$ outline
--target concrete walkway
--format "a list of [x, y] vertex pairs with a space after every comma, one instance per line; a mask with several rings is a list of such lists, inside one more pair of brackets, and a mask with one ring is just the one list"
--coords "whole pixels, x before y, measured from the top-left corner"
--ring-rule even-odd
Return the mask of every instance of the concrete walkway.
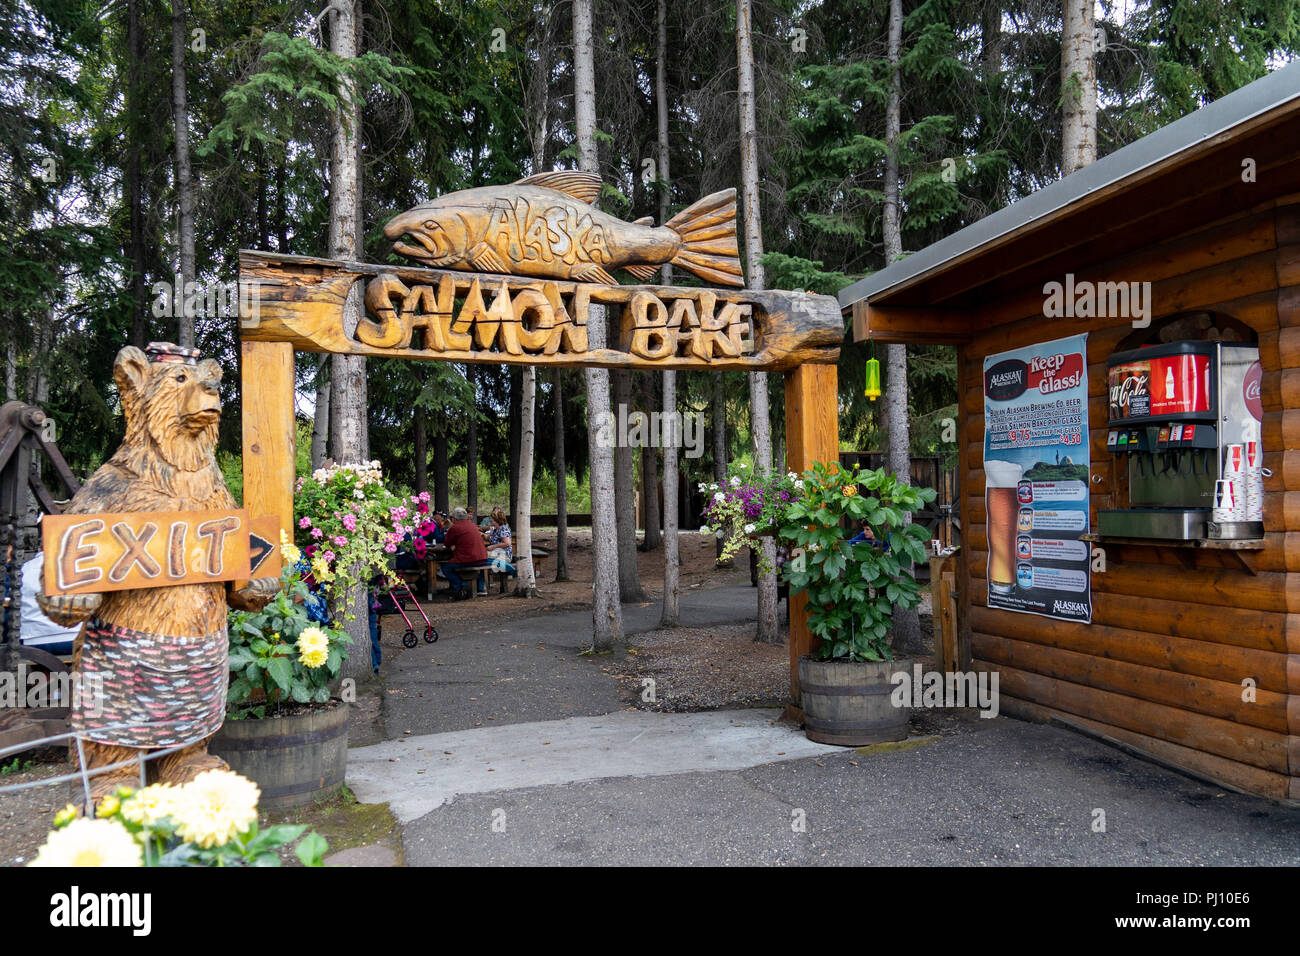
[[[387, 742], [350, 751], [348, 783], [364, 802], [389, 802], [401, 821], [408, 865], [705, 864], [1300, 865], [1300, 811], [1224, 791], [1139, 760], [1063, 728], [962, 715], [940, 737], [913, 749], [870, 753], [813, 745], [766, 710], [667, 715], [626, 710], [617, 682], [601, 670], [607, 660], [578, 654], [591, 641], [589, 610], [486, 626], [445, 628], [440, 643], [405, 652], [387, 668], [382, 698]], [[754, 619], [754, 590], [732, 586], [683, 594], [682, 624], [698, 628]], [[623, 607], [628, 633], [657, 626], [659, 605]]]
[[794, 727], [778, 723], [779, 710], [744, 710], [683, 714], [666, 714], [634, 711], [410, 737], [349, 751], [348, 784], [362, 802], [388, 802], [400, 822], [407, 823], [441, 806], [456, 796], [627, 776], [648, 777], [696, 771], [726, 771], [840, 751], [838, 747], [813, 743]]
[[[440, 641], [402, 653], [384, 672], [383, 714], [387, 737], [393, 738], [505, 724], [601, 715], [620, 710], [625, 704], [617, 683], [601, 672], [608, 658], [580, 656], [579, 651], [591, 645], [592, 621], [590, 610], [536, 616], [531, 620], [503, 622], [498, 625], [439, 625]], [[702, 627], [733, 624], [756, 619], [756, 591], [746, 585], [688, 591], [680, 597], [680, 615], [683, 626]], [[625, 632], [630, 634], [657, 628], [661, 609], [659, 602], [623, 606]], [[436, 604], [430, 613], [436, 623]]]

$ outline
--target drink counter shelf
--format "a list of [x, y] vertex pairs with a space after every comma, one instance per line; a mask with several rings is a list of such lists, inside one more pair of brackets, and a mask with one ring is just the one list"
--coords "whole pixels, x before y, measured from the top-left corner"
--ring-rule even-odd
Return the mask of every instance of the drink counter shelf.
[[1080, 540], [1103, 544], [1128, 545], [1154, 547], [1166, 547], [1175, 549], [1183, 563], [1189, 568], [1194, 565], [1186, 550], [1215, 550], [1232, 552], [1244, 569], [1252, 575], [1258, 573], [1245, 552], [1260, 551], [1266, 547], [1265, 539], [1168, 539], [1114, 536], [1087, 533], [1080, 535]]

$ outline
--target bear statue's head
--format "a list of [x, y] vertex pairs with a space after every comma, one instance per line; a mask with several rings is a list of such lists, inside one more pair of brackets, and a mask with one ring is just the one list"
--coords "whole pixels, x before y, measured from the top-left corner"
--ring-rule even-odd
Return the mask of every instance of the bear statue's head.
[[155, 454], [179, 471], [192, 472], [211, 466], [218, 434], [221, 406], [219, 391], [222, 369], [215, 360], [197, 361], [198, 351], [165, 343], [150, 343], [147, 354], [136, 347], [127, 346], [118, 353], [114, 368], [114, 377], [120, 393], [127, 425], [124, 446]]

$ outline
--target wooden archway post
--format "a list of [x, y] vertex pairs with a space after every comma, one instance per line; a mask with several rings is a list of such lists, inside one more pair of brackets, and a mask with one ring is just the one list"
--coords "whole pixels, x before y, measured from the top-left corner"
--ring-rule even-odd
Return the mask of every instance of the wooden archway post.
[[[785, 403], [787, 464], [788, 470], [801, 474], [816, 461], [837, 462], [839, 450], [838, 429], [838, 385], [837, 366], [833, 364], [805, 364], [785, 373]], [[799, 658], [815, 649], [817, 642], [808, 628], [806, 611], [807, 599], [806, 594], [791, 594], [790, 599], [790, 618], [789, 649], [791, 698], [796, 708], [800, 706], [798, 667]]]
[[253, 515], [274, 515], [291, 540], [293, 536], [293, 489], [295, 474], [295, 405], [294, 346], [289, 342], [252, 341], [245, 338], [241, 343], [241, 383], [243, 506]]

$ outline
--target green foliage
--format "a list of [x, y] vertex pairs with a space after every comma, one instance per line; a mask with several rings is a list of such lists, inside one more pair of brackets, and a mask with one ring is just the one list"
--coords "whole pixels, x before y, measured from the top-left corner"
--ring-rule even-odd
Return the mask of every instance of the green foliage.
[[[352, 638], [344, 630], [313, 623], [305, 606], [310, 594], [294, 564], [286, 559], [280, 593], [259, 612], [230, 610], [228, 625], [231, 680], [227, 698], [228, 715], [231, 719], [272, 717], [287, 704], [329, 703], [331, 682], [337, 678]], [[324, 649], [323, 660], [316, 658]]]
[[[782, 572], [793, 593], [808, 594], [808, 629], [821, 641], [816, 655], [823, 660], [873, 661], [892, 660], [890, 626], [894, 608], [914, 609], [921, 599], [911, 566], [925, 560], [926, 528], [907, 522], [907, 516], [935, 498], [935, 490], [906, 486], [885, 470], [850, 471], [819, 462], [801, 477], [800, 495], [787, 507], [778, 535], [793, 548]], [[846, 518], [855, 526], [866, 520], [877, 543], [888, 543], [888, 551], [867, 542], [850, 545], [842, 527]]]

